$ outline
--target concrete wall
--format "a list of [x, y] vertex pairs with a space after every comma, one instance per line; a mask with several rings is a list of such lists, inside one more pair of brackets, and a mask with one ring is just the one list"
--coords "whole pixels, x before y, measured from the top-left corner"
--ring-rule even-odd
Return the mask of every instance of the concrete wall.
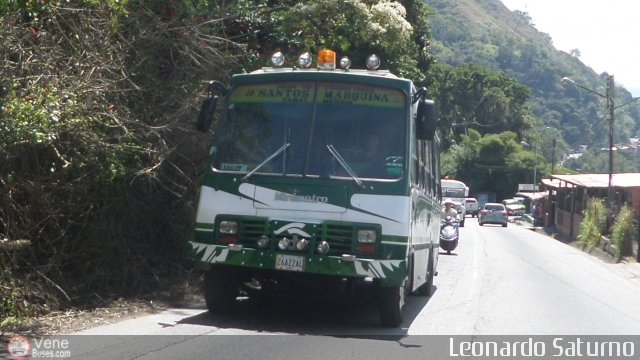
[[556, 215], [555, 224], [557, 232], [565, 238], [572, 241], [576, 239], [579, 233], [580, 223], [582, 220], [582, 216], [578, 214], [573, 214], [568, 211], [556, 209]]

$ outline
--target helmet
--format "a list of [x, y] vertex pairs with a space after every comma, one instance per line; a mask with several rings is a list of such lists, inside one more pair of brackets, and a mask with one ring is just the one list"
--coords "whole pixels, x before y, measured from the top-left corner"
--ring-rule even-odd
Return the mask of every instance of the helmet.
[[448, 205], [453, 205], [453, 201], [449, 199], [447, 199], [444, 201], [444, 205], [450, 204]]

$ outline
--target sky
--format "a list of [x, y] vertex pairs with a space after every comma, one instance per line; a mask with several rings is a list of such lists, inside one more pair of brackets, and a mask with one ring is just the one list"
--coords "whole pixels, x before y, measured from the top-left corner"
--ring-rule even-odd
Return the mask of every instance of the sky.
[[511, 10], [520, 10], [528, 13], [534, 26], [540, 31], [550, 36], [556, 49], [568, 52], [575, 48], [581, 52], [580, 60], [599, 74], [603, 72], [613, 75], [617, 85], [623, 86], [636, 97], [640, 96], [640, 26], [637, 25], [640, 14], [640, 1], [636, 0], [501, 0]]

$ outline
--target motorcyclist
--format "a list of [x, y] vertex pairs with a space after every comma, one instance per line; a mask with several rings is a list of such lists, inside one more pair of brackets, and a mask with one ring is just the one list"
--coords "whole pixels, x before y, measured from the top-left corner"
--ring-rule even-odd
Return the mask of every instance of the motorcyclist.
[[458, 213], [456, 209], [454, 208], [453, 203], [450, 199], [446, 199], [444, 202], [445, 207], [443, 216], [446, 218], [447, 216], [451, 216], [452, 218], [457, 219]]
[[441, 222], [440, 239], [440, 248], [447, 251], [449, 255], [457, 246], [459, 237], [458, 228], [459, 224], [458, 219], [458, 213], [454, 206], [453, 200], [447, 199], [444, 201], [443, 218]]

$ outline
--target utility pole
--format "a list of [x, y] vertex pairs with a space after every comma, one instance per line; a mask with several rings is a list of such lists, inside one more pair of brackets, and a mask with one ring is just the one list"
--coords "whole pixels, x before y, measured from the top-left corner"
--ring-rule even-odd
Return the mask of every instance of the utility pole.
[[551, 172], [552, 176], [554, 174], [556, 157], [556, 141], [555, 137], [552, 141], [553, 146], [552, 147], [552, 157]]
[[609, 170], [608, 177], [607, 206], [608, 210], [607, 219], [607, 228], [610, 229], [612, 225], [614, 209], [613, 206], [613, 182], [614, 160], [613, 152], [614, 142], [614, 111], [615, 107], [614, 102], [615, 84], [613, 75], [609, 75], [607, 81], [607, 88], [606, 95], [607, 105], [610, 117], [609, 138]]

